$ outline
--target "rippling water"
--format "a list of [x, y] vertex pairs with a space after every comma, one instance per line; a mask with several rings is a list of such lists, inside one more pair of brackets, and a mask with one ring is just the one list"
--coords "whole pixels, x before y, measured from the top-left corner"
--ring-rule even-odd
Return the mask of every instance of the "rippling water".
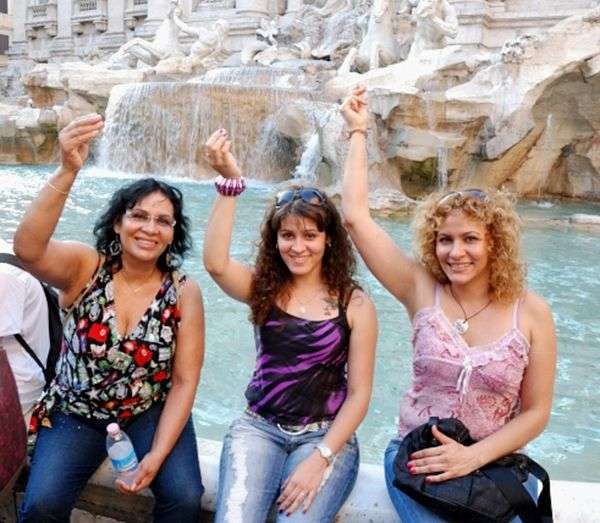
[[[548, 227], [536, 224], [527, 226], [524, 236], [524, 247], [529, 269], [529, 286], [550, 301], [556, 319], [559, 341], [559, 370], [551, 421], [544, 434], [529, 446], [530, 454], [545, 465], [554, 478], [587, 481], [600, 481], [600, 235], [563, 226]], [[221, 439], [231, 420], [240, 414], [244, 406], [243, 393], [253, 368], [254, 348], [251, 328], [247, 320], [247, 308], [224, 295], [202, 269], [200, 256], [205, 225], [214, 194], [212, 186], [206, 183], [174, 179], [173, 183], [184, 191], [187, 212], [192, 220], [194, 248], [183, 268], [199, 280], [204, 292], [207, 319], [206, 361], [194, 411], [197, 433], [203, 437]], [[409, 323], [403, 308], [361, 267], [361, 282], [374, 298], [380, 321], [375, 387], [369, 413], [359, 432], [363, 461], [381, 463], [383, 450], [394, 433], [399, 399], [409, 385], [411, 348]], [[57, 231], [57, 237], [90, 242], [92, 225], [109, 196], [130, 178], [107, 172], [89, 170], [82, 173], [77, 181]], [[0, 166], [0, 190], [2, 198], [0, 213], [0, 237], [10, 239], [23, 212], [38, 190], [49, 168]], [[255, 185], [241, 198], [231, 252], [238, 259], [251, 261], [263, 211], [273, 192], [273, 186]], [[580, 204], [526, 203], [519, 208], [525, 217], [548, 220], [579, 212], [600, 213], [600, 207]], [[411, 245], [407, 220], [381, 220], [382, 225], [406, 249]]]

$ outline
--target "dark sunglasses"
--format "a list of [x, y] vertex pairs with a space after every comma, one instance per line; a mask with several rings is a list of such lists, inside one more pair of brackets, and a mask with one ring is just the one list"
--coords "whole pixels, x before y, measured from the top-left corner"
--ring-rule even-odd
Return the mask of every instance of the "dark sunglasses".
[[283, 191], [277, 194], [276, 199], [275, 208], [279, 208], [295, 200], [300, 199], [306, 203], [319, 206], [323, 206], [326, 198], [322, 192], [313, 187], [301, 187]]
[[447, 203], [452, 200], [458, 196], [466, 197], [470, 197], [478, 200], [484, 203], [489, 203], [489, 198], [488, 194], [484, 191], [480, 189], [465, 189], [458, 191], [453, 191], [445, 195], [438, 201], [438, 205], [442, 204]]

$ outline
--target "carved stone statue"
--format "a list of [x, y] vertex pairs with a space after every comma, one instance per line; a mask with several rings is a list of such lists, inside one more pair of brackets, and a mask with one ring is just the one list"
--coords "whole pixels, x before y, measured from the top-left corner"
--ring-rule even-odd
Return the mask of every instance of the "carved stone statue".
[[159, 27], [153, 40], [150, 42], [140, 38], [134, 38], [126, 43], [115, 53], [108, 59], [108, 67], [115, 68], [126, 67], [135, 68], [139, 60], [149, 66], [153, 66], [157, 65], [159, 61], [172, 57], [183, 56], [184, 54], [180, 46], [178, 38], [179, 37], [182, 12], [179, 4], [179, 0], [170, 0], [170, 7], [167, 15]]
[[455, 38], [458, 32], [458, 21], [455, 9], [447, 0], [417, 0], [418, 4], [413, 0], [408, 0], [411, 5], [417, 5], [412, 14], [416, 20], [416, 31], [414, 40], [409, 52], [408, 59], [412, 59], [417, 58], [421, 51], [431, 49], [440, 49], [446, 46], [448, 38], [452, 39]]
[[181, 73], [201, 73], [218, 65], [228, 57], [231, 53], [225, 46], [230, 27], [226, 20], [220, 19], [215, 22], [210, 30], [191, 27], [186, 23], [179, 19], [176, 22], [181, 31], [187, 34], [195, 36], [197, 40], [191, 45], [189, 56], [179, 57], [171, 57], [160, 61], [155, 68], [156, 72]]

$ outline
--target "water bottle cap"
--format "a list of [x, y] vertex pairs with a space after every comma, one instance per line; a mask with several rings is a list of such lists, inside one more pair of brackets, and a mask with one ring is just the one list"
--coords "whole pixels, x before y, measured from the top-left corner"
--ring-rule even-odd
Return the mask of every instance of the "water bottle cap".
[[120, 432], [120, 427], [118, 423], [110, 423], [106, 428], [107, 432], [111, 435], [114, 435]]

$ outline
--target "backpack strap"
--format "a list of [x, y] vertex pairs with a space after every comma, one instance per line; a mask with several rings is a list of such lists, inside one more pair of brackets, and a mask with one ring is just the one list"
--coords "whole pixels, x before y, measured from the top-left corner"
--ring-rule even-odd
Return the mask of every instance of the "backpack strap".
[[528, 471], [541, 481], [543, 485], [542, 491], [536, 504], [531, 496], [509, 467], [501, 466], [492, 466], [481, 469], [482, 473], [492, 480], [510, 503], [523, 523], [552, 523], [553, 519], [550, 492], [550, 481], [547, 473], [540, 465], [526, 455]]
[[[46, 368], [37, 355], [19, 332], [13, 336], [27, 353], [41, 369], [43, 372], [46, 379]], [[13, 254], [9, 253], [0, 253], [0, 263], [5, 263], [27, 272], [19, 258]]]

